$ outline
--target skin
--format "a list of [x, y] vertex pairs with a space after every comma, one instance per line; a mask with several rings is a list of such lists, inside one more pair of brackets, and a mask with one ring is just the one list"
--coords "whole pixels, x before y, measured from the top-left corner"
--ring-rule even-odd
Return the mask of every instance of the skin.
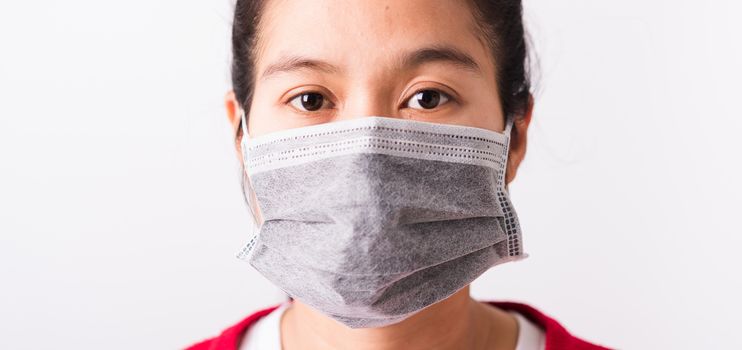
[[[476, 30], [474, 20], [466, 2], [458, 0], [372, 0], [271, 0], [267, 4], [259, 30], [256, 85], [248, 119], [249, 137], [257, 137], [274, 131], [365, 116], [382, 116], [478, 127], [502, 133], [505, 121], [496, 85], [494, 59]], [[281, 338], [283, 349], [367, 349], [382, 350], [405, 349], [515, 349], [518, 331], [516, 319], [507, 312], [472, 299], [467, 286], [450, 297], [427, 308], [399, 323], [380, 328], [350, 329], [297, 300], [288, 308], [281, 321]], [[526, 136], [533, 106], [532, 102], [525, 114], [517, 118], [513, 129], [506, 178], [507, 184], [513, 180], [526, 151]], [[454, 49], [468, 56], [476, 65], [476, 69], [441, 59], [417, 61], [414, 65], [400, 66], [401, 58], [415, 50], [430, 47]], [[301, 68], [263, 73], [289, 55], [326, 62], [322, 65], [305, 64]], [[236, 133], [239, 127], [241, 107], [230, 90], [225, 98], [228, 119]], [[418, 93], [426, 90], [441, 91], [442, 101], [432, 109], [423, 108]], [[321, 94], [324, 100], [322, 107], [314, 112], [302, 108], [301, 95], [308, 93]], [[237, 157], [241, 162], [240, 134], [235, 141]]]

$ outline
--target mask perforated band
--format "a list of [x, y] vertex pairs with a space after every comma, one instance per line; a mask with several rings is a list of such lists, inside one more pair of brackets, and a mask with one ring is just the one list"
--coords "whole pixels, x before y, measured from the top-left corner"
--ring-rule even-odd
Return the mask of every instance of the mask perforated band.
[[376, 116], [358, 118], [277, 131], [247, 140], [243, 143], [247, 157], [246, 162], [248, 172], [251, 176], [261, 172], [354, 153], [378, 153], [410, 158], [434, 160], [479, 165], [499, 169], [504, 168], [507, 144], [509, 137], [505, 132], [499, 132], [477, 127]]

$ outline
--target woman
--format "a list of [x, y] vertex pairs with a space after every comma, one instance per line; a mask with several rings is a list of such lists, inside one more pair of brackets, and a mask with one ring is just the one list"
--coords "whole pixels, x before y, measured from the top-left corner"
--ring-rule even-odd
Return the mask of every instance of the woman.
[[477, 302], [469, 296], [469, 284], [490, 267], [526, 257], [521, 247], [520, 228], [506, 190], [526, 152], [526, 137], [533, 107], [527, 65], [527, 53], [520, 0], [373, 0], [237, 0], [233, 26], [233, 89], [226, 97], [227, 113], [236, 135], [236, 149], [243, 166], [243, 189], [256, 225], [256, 233], [239, 255], [292, 297], [289, 301], [253, 314], [213, 338], [191, 345], [191, 349], [602, 349], [572, 336], [553, 319], [526, 305], [503, 302]]

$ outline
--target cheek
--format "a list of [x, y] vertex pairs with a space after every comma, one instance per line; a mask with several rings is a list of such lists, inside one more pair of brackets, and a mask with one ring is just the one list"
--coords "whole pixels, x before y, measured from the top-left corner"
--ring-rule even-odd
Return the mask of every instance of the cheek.
[[500, 101], [496, 90], [483, 85], [467, 91], [468, 103], [462, 111], [466, 119], [470, 120], [471, 126], [473, 126], [500, 132], [504, 130], [504, 116], [502, 112]]
[[283, 119], [276, 116], [279, 111], [276, 103], [265, 89], [261, 89], [260, 87], [256, 87], [253, 97], [250, 110], [250, 114], [248, 117], [248, 132], [251, 138], [254, 137], [260, 136], [267, 133], [285, 128], [281, 123]]

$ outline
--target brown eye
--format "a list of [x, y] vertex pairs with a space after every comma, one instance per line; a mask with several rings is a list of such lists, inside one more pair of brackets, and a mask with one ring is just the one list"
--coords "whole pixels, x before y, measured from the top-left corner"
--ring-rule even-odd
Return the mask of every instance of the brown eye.
[[290, 102], [294, 107], [300, 110], [309, 111], [316, 111], [322, 108], [325, 102], [324, 96], [321, 94], [313, 92], [299, 94], [290, 101]]
[[421, 90], [414, 95], [408, 102], [407, 107], [415, 109], [433, 109], [449, 101], [448, 95], [439, 91], [435, 90]]

